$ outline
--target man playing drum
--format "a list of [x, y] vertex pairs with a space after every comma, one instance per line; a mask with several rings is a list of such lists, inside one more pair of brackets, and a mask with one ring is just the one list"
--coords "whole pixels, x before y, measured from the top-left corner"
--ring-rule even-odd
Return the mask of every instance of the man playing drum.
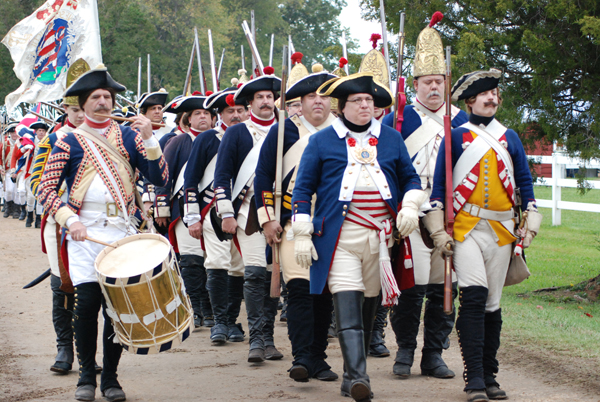
[[[80, 373], [75, 399], [87, 401], [95, 399], [96, 380], [94, 362], [96, 347], [99, 309], [103, 306], [104, 322], [103, 345], [103, 370], [101, 378], [101, 391], [108, 401], [123, 401], [126, 397], [117, 379], [117, 368], [123, 347], [113, 340], [114, 330], [106, 311], [106, 305], [94, 267], [95, 257], [105, 248], [99, 244], [83, 241], [88, 237], [110, 243], [120, 239], [133, 232], [132, 223], [133, 215], [140, 211], [135, 204], [135, 178], [133, 173], [136, 169], [155, 185], [166, 186], [168, 177], [168, 171], [157, 140], [153, 137], [151, 122], [145, 116], [136, 116], [131, 127], [124, 127], [98, 114], [109, 115], [114, 105], [116, 93], [124, 91], [125, 87], [114, 81], [104, 66], [100, 66], [84, 74], [67, 89], [64, 96], [79, 96], [79, 106], [85, 111], [85, 123], [55, 143], [38, 189], [38, 197], [48, 212], [58, 224], [70, 232], [63, 244], [62, 253], [68, 257], [69, 276], [75, 287], [75, 301], [73, 325], [77, 351], [80, 364]], [[66, 181], [69, 195], [66, 202], [60, 199], [58, 192], [63, 181]]]

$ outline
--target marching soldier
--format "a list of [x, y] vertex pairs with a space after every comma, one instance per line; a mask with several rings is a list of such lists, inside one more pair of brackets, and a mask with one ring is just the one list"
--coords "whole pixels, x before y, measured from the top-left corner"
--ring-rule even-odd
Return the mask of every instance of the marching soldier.
[[170, 132], [162, 136], [159, 141], [162, 150], [164, 150], [169, 140], [179, 134], [181, 134], [185, 132], [189, 132], [189, 127], [183, 123], [183, 118], [186, 114], [186, 112], [177, 112], [176, 108], [180, 103], [183, 98], [183, 95], [179, 95], [176, 97], [163, 108], [163, 113], [172, 113], [177, 114], [174, 121], [176, 125]]
[[283, 356], [275, 347], [273, 335], [275, 317], [277, 310], [277, 299], [269, 297], [270, 277], [267, 272], [266, 249], [266, 241], [264, 235], [260, 232], [255, 208], [253, 179], [260, 149], [269, 130], [275, 123], [274, 104], [276, 93], [280, 90], [281, 80], [273, 75], [273, 67], [266, 67], [263, 76], [255, 78], [240, 87], [234, 96], [234, 100], [246, 100], [250, 107], [249, 119], [228, 129], [220, 144], [217, 158], [214, 183], [216, 202], [216, 211], [221, 219], [223, 232], [235, 235], [244, 264], [244, 298], [247, 310], [250, 338], [248, 362], [261, 362], [265, 360], [280, 360]]
[[169, 168], [169, 181], [167, 186], [155, 188], [156, 194], [155, 198], [154, 219], [160, 227], [168, 227], [169, 240], [175, 250], [179, 255], [179, 263], [183, 280], [194, 310], [194, 321], [196, 328], [204, 325], [210, 327], [214, 325], [213, 313], [206, 287], [205, 254], [200, 242], [191, 236], [180, 215], [180, 200], [183, 196], [184, 175], [187, 169], [188, 158], [194, 142], [198, 140], [200, 133], [212, 129], [216, 116], [214, 110], [204, 107], [204, 103], [207, 97], [201, 95], [199, 91], [190, 96], [181, 98], [175, 109], [179, 112], [187, 112], [183, 120], [188, 119], [190, 132], [177, 135], [170, 140], [164, 151], [164, 156]]
[[[169, 93], [162, 87], [159, 91], [142, 94], [139, 101], [136, 105], [140, 113], [149, 119], [153, 123], [163, 123], [163, 110]], [[159, 127], [154, 125], [152, 127], [153, 133], [156, 137], [159, 141], [163, 136], [171, 131], [168, 127]]]
[[[41, 227], [41, 211], [38, 209], [42, 206], [36, 201], [35, 194], [32, 190], [31, 184], [32, 176], [29, 177], [26, 183], [27, 199], [27, 212], [26, 227], [31, 227], [34, 221], [33, 219], [34, 211], [36, 216], [35, 223], [36, 229]], [[35, 149], [33, 155], [36, 155], [39, 148], [39, 143], [44, 139], [49, 128], [45, 122], [41, 121], [36, 121], [29, 126], [35, 133]], [[30, 173], [35, 167], [35, 162], [31, 164]]]
[[[98, 313], [102, 307], [104, 319], [103, 350], [103, 370], [101, 380], [101, 391], [108, 401], [121, 401], [127, 399], [117, 379], [117, 368], [123, 347], [114, 341], [115, 332], [106, 311], [106, 306], [94, 267], [94, 260], [104, 247], [85, 240], [87, 236], [109, 243], [119, 240], [132, 231], [133, 215], [140, 212], [135, 203], [135, 169], [157, 185], [166, 186], [168, 177], [168, 171], [157, 140], [153, 135], [151, 122], [143, 116], [133, 117], [136, 121], [129, 127], [120, 126], [108, 119], [103, 119], [95, 114], [109, 114], [113, 108], [116, 94], [126, 88], [113, 80], [104, 66], [100, 66], [80, 76], [66, 91], [64, 96], [79, 96], [79, 104], [85, 113], [85, 123], [55, 143], [38, 188], [38, 197], [48, 212], [60, 226], [70, 231], [63, 244], [68, 255], [68, 269], [71, 281], [75, 288], [75, 296], [73, 326], [80, 368], [78, 386], [74, 396], [78, 400], [90, 401], [95, 399], [96, 382], [94, 361], [98, 327]], [[69, 195], [66, 202], [59, 197], [59, 190], [66, 180]]]
[[[321, 294], [326, 284], [333, 295], [338, 335], [344, 361], [345, 372], [341, 388], [342, 395], [351, 397], [357, 401], [370, 401], [372, 397], [369, 378], [366, 372], [366, 355], [370, 342], [370, 335], [381, 289], [385, 305], [392, 304], [398, 293], [398, 287], [392, 271], [388, 249], [393, 244], [392, 227], [397, 226], [401, 236], [407, 236], [418, 226], [418, 213], [428, 194], [421, 190], [420, 183], [399, 133], [373, 119], [374, 107], [387, 108], [394, 102], [391, 92], [373, 78], [373, 73], [359, 73], [325, 82], [317, 91], [319, 95], [337, 97], [339, 118], [328, 128], [312, 136], [302, 156], [292, 198], [293, 214], [292, 230], [295, 241], [295, 255], [297, 263], [304, 268], [310, 267], [310, 288], [312, 294]], [[316, 193], [314, 215], [311, 220], [312, 198]]]
[[214, 221], [214, 192], [213, 185], [217, 153], [220, 143], [228, 128], [247, 120], [247, 105], [244, 99], [233, 100], [237, 87], [229, 87], [206, 98], [204, 107], [217, 110], [221, 117], [221, 122], [212, 130], [202, 132], [193, 144], [184, 178], [185, 199], [183, 220], [188, 227], [189, 235], [198, 241], [202, 241], [205, 252], [205, 265], [207, 277], [206, 285], [210, 298], [215, 324], [211, 331], [210, 339], [216, 344], [223, 344], [228, 340], [232, 342], [242, 342], [245, 337], [241, 324], [236, 323], [239, 313], [243, 296], [244, 265], [239, 252], [231, 240], [226, 240], [215, 232], [221, 230], [218, 222]]
[[[464, 100], [470, 114], [468, 122], [452, 130], [453, 206], [455, 217], [453, 239], [444, 231], [445, 167], [445, 152], [438, 153], [431, 200], [434, 210], [428, 213], [424, 220], [436, 246], [447, 254], [452, 253], [446, 246], [453, 245], [453, 260], [460, 290], [460, 304], [456, 326], [464, 364], [465, 391], [469, 402], [480, 402], [492, 399], [507, 399], [506, 392], [501, 389], [495, 379], [498, 369], [496, 354], [500, 344], [500, 334], [502, 323], [500, 301], [503, 286], [519, 282], [510, 282], [508, 276], [517, 274], [512, 270], [524, 269], [528, 275], [522, 256], [512, 251], [528, 247], [540, 229], [541, 215], [537, 211], [530, 171], [526, 155], [517, 133], [505, 127], [495, 119], [495, 114], [502, 101], [498, 88], [501, 71], [495, 69], [464, 74], [452, 88], [452, 101]], [[523, 211], [524, 225], [517, 230], [515, 220], [519, 208]], [[439, 146], [442, 150], [445, 145], [446, 137]], [[519, 245], [514, 247], [519, 237]]]
[[[57, 350], [55, 361], [50, 370], [59, 374], [67, 374], [72, 368], [74, 358], [73, 351], [73, 341], [72, 318], [74, 298], [72, 290], [61, 286], [60, 257], [58, 250], [57, 228], [56, 222], [46, 209], [43, 214], [42, 223], [42, 250], [47, 254], [51, 270], [52, 310], [52, 317], [54, 329], [56, 334]], [[66, 118], [63, 125], [57, 130], [48, 135], [40, 142], [34, 163], [34, 167], [31, 178], [31, 192], [37, 196], [38, 186], [52, 150], [57, 141], [64, 139], [68, 133], [83, 124], [85, 117], [85, 113], [79, 105], [79, 100], [77, 96], [63, 97], [63, 106], [65, 110]], [[79, 59], [69, 67], [67, 75], [67, 86], [71, 85], [77, 78], [90, 69], [88, 65], [83, 59]], [[67, 199], [66, 184], [63, 184], [59, 192], [63, 201]], [[100, 372], [102, 367], [95, 365], [96, 372]]]
[[12, 155], [17, 138], [16, 129], [18, 122], [10, 122], [5, 129], [3, 134], [4, 138], [1, 145], [2, 155], [2, 167], [1, 167], [3, 179], [3, 194], [5, 202], [4, 218], [8, 218], [10, 216], [14, 217], [17, 212], [16, 218], [18, 219], [21, 210], [14, 204], [15, 194], [15, 185], [11, 177], [11, 165]]
[[[27, 198], [27, 189], [28, 179], [30, 175], [30, 171], [35, 155], [35, 133], [27, 127], [21, 124], [17, 128], [18, 137], [13, 147], [11, 162], [11, 177], [15, 183], [15, 205], [17, 205], [19, 213], [18, 220], [25, 220], [26, 216]], [[14, 219], [17, 214], [13, 214]]]
[[[423, 301], [426, 296], [424, 319], [424, 339], [420, 366], [421, 374], [441, 378], [452, 378], [456, 375], [447, 366], [441, 357], [443, 349], [449, 348], [449, 335], [454, 327], [455, 313], [447, 315], [443, 312], [444, 272], [444, 261], [440, 253], [427, 246], [422, 237], [428, 235], [417, 228], [410, 236], [414, 262], [415, 286], [402, 292], [398, 305], [394, 307], [391, 319], [392, 327], [395, 333], [398, 346], [393, 372], [402, 378], [410, 377], [416, 347]], [[441, 38], [433, 27], [439, 20], [440, 13], [435, 13], [429, 25], [420, 33], [417, 42], [413, 74], [413, 83], [416, 93], [416, 98], [413, 104], [405, 107], [401, 133], [414, 166], [421, 179], [421, 186], [430, 196], [432, 188], [437, 157], [444, 134], [443, 117], [445, 110], [445, 80], [446, 68]], [[467, 113], [452, 105], [452, 126], [457, 127], [468, 121]], [[392, 113], [384, 118], [384, 123], [391, 127], [395, 126]], [[456, 297], [456, 278], [454, 278], [453, 291], [453, 298]]]
[[[291, 229], [291, 199], [297, 172], [297, 166], [310, 137], [318, 131], [330, 126], [335, 118], [330, 112], [329, 97], [317, 95], [316, 91], [324, 83], [336, 76], [323, 71], [322, 65], [318, 64], [312, 67], [313, 73], [300, 79], [295, 75], [298, 64], [292, 70], [289, 80], [296, 79], [286, 92], [286, 97], [293, 99], [299, 98], [302, 105], [301, 113], [296, 114], [285, 120], [285, 126], [283, 152], [283, 161], [277, 162], [278, 123], [271, 128], [262, 147], [254, 181], [258, 218], [268, 244], [280, 243], [281, 265], [284, 280], [288, 291], [287, 312], [288, 334], [292, 345], [293, 363], [288, 375], [297, 382], [305, 382], [312, 378], [327, 381], [337, 380], [338, 376], [326, 362], [327, 335], [331, 320], [332, 306], [331, 294], [310, 295], [309, 271], [297, 264], [294, 258], [294, 242], [286, 238]], [[281, 221], [275, 220], [273, 186], [275, 180], [277, 163], [281, 163], [283, 167], [282, 178], [283, 197], [281, 201]]]

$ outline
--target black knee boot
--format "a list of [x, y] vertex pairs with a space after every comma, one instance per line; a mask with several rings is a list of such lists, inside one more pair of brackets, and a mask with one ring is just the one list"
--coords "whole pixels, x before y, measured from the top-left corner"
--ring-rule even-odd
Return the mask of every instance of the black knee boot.
[[371, 336], [371, 340], [368, 351], [368, 354], [375, 357], [386, 357], [390, 355], [389, 351], [385, 345], [384, 336], [384, 329], [386, 325], [387, 320], [388, 308], [381, 305], [381, 294], [378, 298], [377, 313], [376, 311], [375, 319]]
[[277, 312], [278, 298], [273, 298], [270, 296], [271, 278], [272, 272], [266, 272], [264, 288], [263, 321], [264, 321], [263, 332], [263, 337], [265, 348], [265, 360], [278, 360], [283, 358], [283, 354], [276, 349], [274, 341], [274, 325]]
[[25, 226], [28, 227], [32, 227], [34, 219], [33, 214], [34, 216], [34, 212], [32, 210], [31, 212], [27, 212], [27, 217]]
[[[453, 305], [452, 314], [446, 315], [443, 310], [444, 284], [429, 284], [427, 286], [425, 311], [424, 316], [424, 345], [422, 350], [421, 369], [421, 374], [432, 376], [438, 378], [451, 378], [455, 377], [455, 373], [449, 369], [441, 356], [443, 349], [447, 349], [450, 344], [448, 337], [454, 327], [455, 317], [455, 310]], [[453, 282], [452, 291], [452, 298], [453, 302], [457, 295], [457, 284]]]
[[6, 218], [7, 218], [12, 215], [14, 207], [14, 202], [12, 201], [6, 201], [5, 204], [4, 214], [3, 217]]
[[483, 355], [483, 365], [484, 379], [487, 394], [490, 399], [507, 399], [506, 392], [500, 389], [495, 377], [499, 370], [499, 363], [496, 357], [497, 352], [500, 346], [500, 336], [502, 324], [501, 308], [493, 312], [485, 314], [485, 331]]
[[209, 294], [214, 315], [215, 324], [211, 329], [211, 333], [210, 340], [218, 344], [222, 344], [227, 341], [228, 329], [227, 315], [228, 299], [228, 293], [227, 289], [228, 285], [228, 274], [227, 270], [221, 269], [207, 269], [207, 289]]
[[36, 215], [34, 227], [37, 228], [41, 228], [41, 221], [42, 223], [41, 215], [37, 214]]
[[255, 350], [257, 355], [252, 361], [257, 362], [264, 360], [264, 350], [265, 346], [264, 342], [263, 331], [265, 322], [264, 317], [265, 283], [267, 272], [266, 267], [254, 266], [246, 266], [244, 274], [244, 293], [250, 337], [250, 351]]
[[331, 368], [326, 361], [327, 357], [326, 350], [328, 346], [328, 333], [330, 326], [332, 311], [333, 310], [332, 295], [328, 293], [317, 295], [309, 295], [313, 298], [312, 307], [314, 323], [314, 332], [313, 341], [310, 348], [311, 352], [312, 368], [312, 377], [324, 381], [333, 381], [340, 377], [330, 369]]
[[203, 318], [202, 293], [205, 286], [206, 274], [203, 266], [204, 258], [196, 255], [181, 255], [179, 264], [181, 270], [181, 274], [187, 293], [190, 298], [191, 304], [194, 311], [194, 321], [196, 328], [202, 325]]
[[312, 369], [311, 346], [313, 342], [314, 327], [313, 306], [313, 297], [310, 293], [310, 284], [308, 280], [302, 279], [293, 279], [287, 284], [288, 296], [288, 306], [289, 318], [287, 322], [288, 334], [291, 343], [293, 359], [292, 368], [289, 370], [291, 378], [299, 382], [307, 382], [312, 373]]
[[27, 216], [26, 205], [21, 205], [20, 208], [19, 220], [25, 220]]
[[234, 276], [228, 275], [228, 305], [227, 310], [228, 340], [232, 342], [241, 342], [244, 340], [245, 336], [241, 323], [236, 323], [241, 307], [241, 303], [243, 299], [244, 277], [238, 276]]
[[51, 366], [50, 370], [60, 374], [67, 374], [72, 368], [72, 364], [74, 359], [73, 348], [73, 331], [72, 327], [73, 311], [73, 294], [64, 292], [59, 289], [61, 284], [60, 278], [51, 274], [51, 287], [53, 294], [53, 301], [52, 316], [54, 328], [56, 334], [57, 352], [55, 363]]
[[357, 401], [370, 401], [372, 397], [371, 394], [369, 377], [366, 372], [366, 356], [365, 333], [363, 325], [363, 292], [355, 291], [343, 291], [333, 295], [334, 306], [336, 314], [336, 321], [338, 333], [338, 337], [343, 356], [345, 373], [340, 393], [344, 396], [350, 396]]
[[410, 369], [413, 363], [414, 357], [414, 352], [417, 346], [417, 337], [419, 329], [423, 299], [426, 293], [427, 285], [415, 285], [414, 287], [402, 291], [398, 301], [398, 305], [394, 306], [390, 318], [391, 325], [396, 337], [396, 341], [398, 348], [393, 369], [393, 373], [403, 378], [408, 378], [411, 373]]
[[97, 348], [98, 326], [98, 314], [101, 307], [102, 294], [98, 283], [85, 283], [75, 287], [74, 299], [73, 324], [73, 331], [76, 347], [78, 360], [80, 368], [79, 373], [78, 387], [82, 385], [92, 385], [96, 387], [95, 357]]
[[15, 203], [13, 206], [12, 217], [14, 219], [20, 219], [21, 213], [21, 205]]
[[483, 362], [483, 357], [485, 326], [485, 309], [488, 292], [487, 288], [479, 286], [468, 286], [460, 289], [459, 297], [460, 304], [456, 326], [458, 337], [464, 364], [464, 370], [463, 377], [466, 385], [464, 391], [475, 390], [485, 390]]

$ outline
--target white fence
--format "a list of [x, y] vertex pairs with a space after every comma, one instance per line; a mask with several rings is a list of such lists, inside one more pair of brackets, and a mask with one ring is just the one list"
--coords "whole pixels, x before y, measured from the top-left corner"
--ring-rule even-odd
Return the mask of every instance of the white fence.
[[[561, 225], [561, 209], [600, 213], [600, 204], [561, 201], [561, 187], [577, 188], [577, 179], [566, 179], [566, 169], [576, 169], [584, 166], [587, 168], [600, 169], [600, 160], [592, 160], [584, 162], [578, 158], [572, 158], [560, 152], [555, 152], [550, 156], [536, 156], [530, 155], [529, 158], [533, 158], [536, 162], [544, 164], [552, 164], [552, 179], [547, 179], [539, 178], [535, 185], [552, 185], [552, 200], [537, 199], [537, 207], [552, 208], [552, 225]], [[600, 181], [588, 181], [589, 186], [594, 189], [600, 189]]]

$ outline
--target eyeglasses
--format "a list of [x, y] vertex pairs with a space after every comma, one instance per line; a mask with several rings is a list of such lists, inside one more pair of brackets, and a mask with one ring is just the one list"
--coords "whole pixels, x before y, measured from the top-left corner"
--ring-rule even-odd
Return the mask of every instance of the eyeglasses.
[[363, 102], [366, 102], [368, 106], [374, 103], [374, 99], [372, 98], [355, 98], [357, 99], [347, 100], [347, 103], [353, 103], [357, 105], [358, 106], [362, 105]]

